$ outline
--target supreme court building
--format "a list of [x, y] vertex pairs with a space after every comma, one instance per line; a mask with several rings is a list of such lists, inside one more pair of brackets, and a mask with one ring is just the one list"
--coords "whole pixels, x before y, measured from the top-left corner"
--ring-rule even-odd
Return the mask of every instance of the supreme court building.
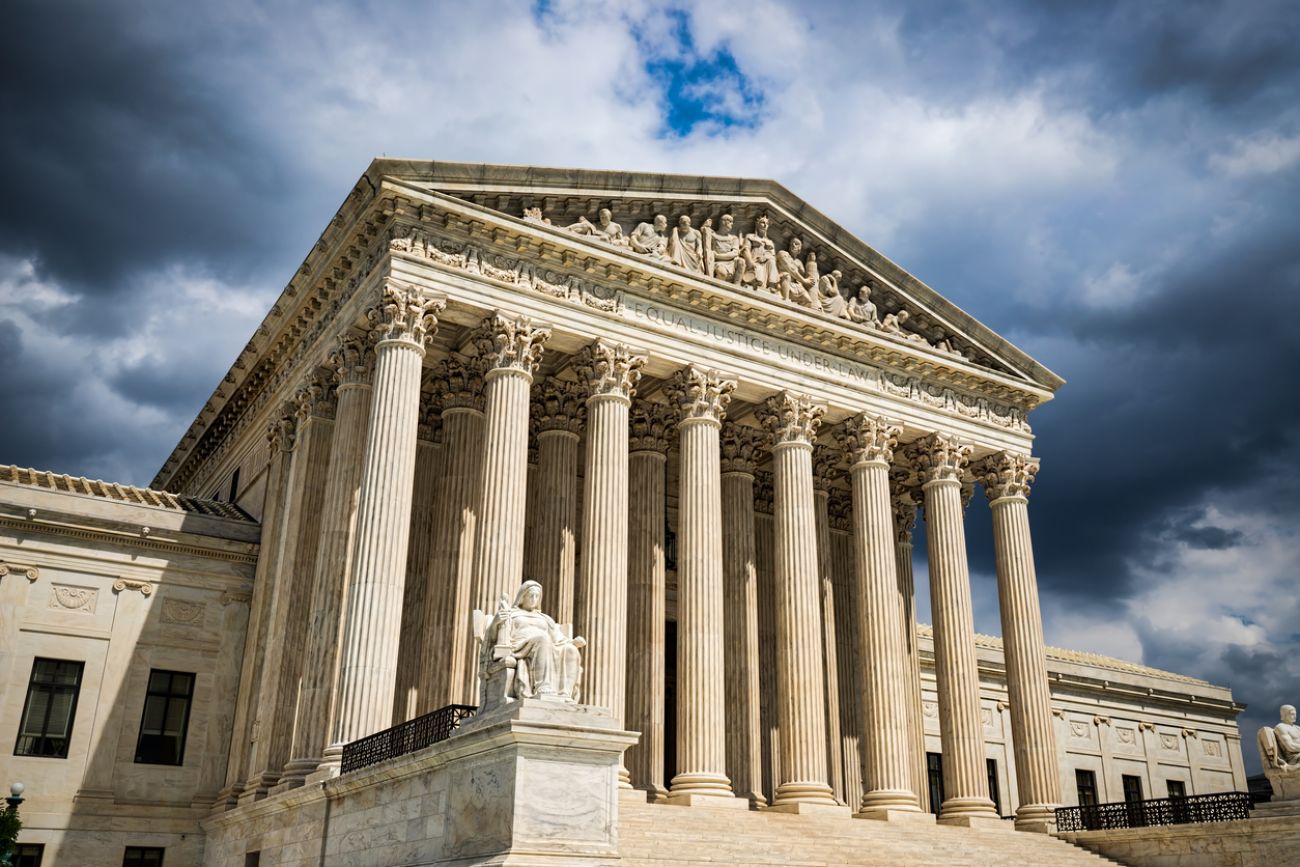
[[[1045, 646], [1032, 550], [1033, 412], [1064, 380], [773, 181], [383, 160], [366, 170], [148, 489], [0, 467], [0, 730], [18, 741], [0, 771], [28, 785], [21, 842], [45, 864], [691, 864], [857, 863], [843, 853], [871, 849], [880, 863], [949, 863], [956, 851], [973, 863], [1101, 863], [1048, 834], [1059, 805], [1245, 789], [1235, 703], [1228, 688], [1118, 660]], [[452, 736], [409, 751], [392, 747], [362, 768], [345, 765], [345, 747], [396, 726], [483, 703], [481, 617], [510, 607], [525, 579], [543, 586], [542, 608], [566, 634], [586, 638], [576, 705], [532, 700], [466, 720]], [[975, 634], [963, 516], [971, 508], [992, 510], [1001, 639]], [[913, 533], [925, 533], [932, 625], [918, 625], [914, 602]]]

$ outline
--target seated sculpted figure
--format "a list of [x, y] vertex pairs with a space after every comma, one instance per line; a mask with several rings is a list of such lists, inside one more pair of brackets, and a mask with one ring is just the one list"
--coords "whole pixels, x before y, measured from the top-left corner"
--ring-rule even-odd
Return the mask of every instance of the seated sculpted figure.
[[612, 219], [612, 211], [608, 208], [601, 208], [598, 212], [598, 224], [593, 224], [584, 216], [580, 216], [577, 222], [565, 227], [567, 231], [577, 234], [591, 237], [615, 245], [622, 245], [626, 243], [622, 228], [619, 224]]
[[789, 243], [787, 251], [780, 251], [777, 255], [777, 267], [779, 275], [781, 294], [785, 299], [813, 309], [820, 309], [820, 301], [816, 293], [817, 277], [817, 270], [815, 253], [809, 253], [807, 262], [800, 261], [799, 257], [802, 250], [802, 241], [794, 237]]
[[704, 252], [701, 232], [693, 228], [690, 217], [682, 214], [677, 226], [673, 228], [667, 248], [668, 257], [675, 265], [694, 272], [704, 272]]
[[879, 325], [877, 307], [871, 300], [871, 287], [865, 283], [858, 287], [857, 294], [848, 301], [845, 315], [852, 321], [874, 327]]
[[743, 266], [740, 282], [745, 285], [758, 290], [775, 292], [779, 277], [777, 269], [775, 244], [768, 236], [770, 221], [766, 215], [762, 215], [756, 220], [754, 232], [744, 236], [744, 244], [742, 248]]
[[553, 619], [541, 612], [542, 587], [537, 581], [523, 581], [512, 606], [507, 597], [502, 596], [497, 613], [483, 629], [480, 656], [480, 678], [483, 708], [487, 709], [504, 702], [526, 698], [577, 701], [582, 670], [579, 650], [587, 645], [581, 637], [569, 638]]
[[836, 268], [829, 273], [820, 277], [818, 289], [822, 310], [829, 315], [840, 318], [847, 318], [848, 304], [842, 296], [839, 289], [839, 283], [843, 273]]
[[1273, 801], [1300, 799], [1300, 726], [1296, 726], [1297, 712], [1293, 705], [1283, 705], [1280, 709], [1280, 722], [1272, 727], [1265, 726], [1259, 730], [1257, 741], [1262, 765], [1273, 790]]
[[741, 253], [742, 239], [733, 232], [734, 219], [731, 214], [723, 214], [719, 221], [719, 231], [715, 232], [712, 227], [712, 219], [706, 220], [702, 227], [704, 243], [705, 271], [707, 275], [728, 282], [737, 283], [741, 276]]
[[628, 245], [636, 252], [657, 259], [666, 259], [667, 247], [669, 239], [667, 234], [668, 224], [667, 217], [661, 214], [654, 217], [653, 224], [642, 222], [634, 230], [628, 238]]

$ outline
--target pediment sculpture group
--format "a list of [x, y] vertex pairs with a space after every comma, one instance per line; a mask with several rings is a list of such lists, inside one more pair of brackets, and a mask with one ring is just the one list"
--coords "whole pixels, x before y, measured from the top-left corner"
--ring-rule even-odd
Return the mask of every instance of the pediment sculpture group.
[[[770, 218], [761, 214], [748, 234], [737, 233], [732, 214], [720, 215], [716, 228], [711, 217], [699, 228], [693, 226], [691, 217], [683, 214], [670, 229], [667, 216], [660, 214], [626, 234], [609, 208], [600, 208], [595, 223], [583, 216], [563, 229], [727, 283], [776, 296], [806, 308], [958, 356], [970, 358], [969, 353], [958, 347], [940, 327], [928, 336], [905, 326], [910, 317], [906, 309], [880, 314], [872, 298], [871, 282], [863, 282], [845, 295], [840, 288], [843, 273], [836, 268], [824, 273], [814, 250], [805, 250], [802, 240], [793, 236], [782, 251], [769, 235]], [[549, 223], [539, 207], [523, 209], [525, 221]]]

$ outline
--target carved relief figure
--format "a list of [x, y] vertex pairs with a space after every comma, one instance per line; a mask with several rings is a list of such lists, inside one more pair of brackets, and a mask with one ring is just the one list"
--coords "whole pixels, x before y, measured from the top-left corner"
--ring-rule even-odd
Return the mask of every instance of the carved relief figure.
[[699, 273], [704, 273], [704, 253], [702, 236], [699, 230], [693, 229], [689, 215], [681, 215], [677, 226], [673, 228], [667, 249], [668, 256], [673, 263], [688, 270]]
[[882, 319], [880, 325], [881, 330], [910, 341], [923, 343], [928, 345], [928, 341], [920, 335], [904, 329], [904, 325], [910, 317], [910, 313], [905, 309], [901, 309], [896, 313], [887, 313]]
[[626, 241], [622, 228], [618, 223], [614, 221], [612, 211], [608, 208], [601, 208], [598, 213], [598, 224], [593, 224], [584, 216], [580, 216], [577, 222], [565, 227], [567, 231], [577, 234], [591, 237], [618, 246], [624, 245]]
[[628, 238], [629, 245], [634, 251], [653, 258], [660, 259], [666, 258], [667, 245], [669, 240], [667, 233], [668, 223], [667, 219], [663, 214], [654, 216], [653, 224], [641, 222]]
[[534, 207], [525, 207], [523, 210], [523, 220], [527, 222], [534, 222], [546, 224], [550, 224], [551, 221], [543, 216], [543, 211], [539, 205]]
[[742, 253], [744, 266], [741, 283], [761, 291], [774, 291], [780, 277], [777, 269], [775, 244], [768, 236], [770, 221], [766, 215], [762, 215], [756, 220], [754, 232], [745, 235]]
[[1293, 705], [1283, 705], [1280, 709], [1280, 722], [1272, 727], [1264, 726], [1258, 732], [1257, 741], [1262, 765], [1272, 787], [1274, 801], [1300, 799], [1300, 726], [1296, 726], [1297, 712]]
[[880, 327], [876, 305], [870, 300], [871, 292], [870, 286], [865, 283], [859, 286], [855, 297], [851, 298], [847, 305], [847, 317], [852, 321], [874, 327]]
[[840, 293], [839, 284], [843, 273], [837, 269], [825, 275], [821, 276], [818, 285], [818, 294], [822, 311], [829, 315], [840, 318], [847, 318], [848, 304]]
[[582, 672], [579, 650], [587, 644], [581, 636], [570, 639], [552, 618], [541, 612], [542, 587], [537, 581], [524, 581], [512, 604], [503, 594], [496, 614], [483, 630], [480, 657], [481, 689], [485, 707], [522, 698], [537, 698], [576, 701]]
[[[776, 259], [781, 295], [787, 300], [816, 309], [820, 308], [820, 303], [814, 301], [813, 288], [816, 284], [816, 278], [808, 273], [807, 266], [798, 259], [803, 249], [801, 239], [794, 238], [789, 241], [788, 250], [778, 252]], [[811, 258], [809, 262], [815, 270], [815, 254], [809, 254]]]
[[731, 214], [723, 214], [719, 221], [719, 231], [715, 233], [712, 228], [712, 219], [706, 220], [702, 228], [706, 274], [721, 280], [734, 283], [738, 282], [741, 275], [741, 258], [742, 239], [733, 232], [734, 219]]

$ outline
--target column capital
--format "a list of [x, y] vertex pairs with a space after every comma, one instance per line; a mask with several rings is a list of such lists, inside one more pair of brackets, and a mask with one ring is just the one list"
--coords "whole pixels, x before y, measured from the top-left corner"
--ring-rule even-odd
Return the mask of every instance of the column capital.
[[631, 407], [629, 419], [629, 452], [655, 452], [661, 454], [666, 454], [671, 444], [674, 431], [674, 417], [671, 407], [665, 404], [646, 401], [636, 401]]
[[900, 544], [912, 544], [912, 534], [916, 524], [918, 512], [918, 505], [909, 493], [899, 497], [894, 497], [891, 501], [896, 542]]
[[756, 512], [768, 515], [773, 515], [775, 506], [775, 484], [773, 472], [755, 470], [754, 475], [755, 480], [754, 487], [754, 507]]
[[432, 443], [441, 441], [442, 418], [440, 401], [436, 392], [422, 392], [420, 402], [417, 429], [417, 439], [424, 442]]
[[271, 453], [282, 452], [288, 453], [294, 449], [298, 430], [298, 423], [295, 404], [286, 400], [278, 409], [268, 424], [266, 433], [269, 447]]
[[485, 318], [470, 338], [478, 353], [485, 376], [495, 371], [516, 371], [532, 376], [543, 352], [544, 345], [551, 335], [550, 327], [533, 322], [529, 317], [513, 317], [497, 312]]
[[849, 491], [837, 489], [829, 492], [828, 507], [829, 526], [834, 530], [850, 532], [854, 529], [853, 523], [852, 497]]
[[765, 438], [763, 432], [755, 428], [744, 426], [731, 422], [723, 422], [720, 441], [721, 451], [721, 473], [746, 473], [754, 475], [758, 457]]
[[368, 338], [352, 334], [339, 336], [336, 346], [329, 356], [327, 364], [333, 370], [336, 383], [341, 387], [370, 384], [375, 359], [373, 345]]
[[586, 386], [588, 398], [605, 397], [615, 397], [630, 401], [635, 395], [635, 389], [647, 356], [636, 352], [626, 345], [602, 339], [598, 339], [584, 348], [575, 358], [574, 367], [580, 381]]
[[845, 421], [836, 432], [837, 438], [843, 448], [848, 454], [851, 467], [858, 464], [872, 462], [891, 463], [902, 430], [900, 426], [880, 416], [864, 412]]
[[811, 445], [817, 433], [825, 408], [813, 402], [809, 397], [787, 391], [766, 398], [758, 413], [760, 420], [772, 436], [774, 445], [791, 444]]
[[434, 380], [433, 397], [443, 411], [456, 408], [466, 408], [480, 412], [484, 412], [483, 379], [481, 365], [456, 356], [450, 356], [443, 360], [439, 374]]
[[842, 476], [840, 465], [841, 452], [824, 445], [814, 445], [813, 458], [813, 474], [814, 490], [821, 492], [828, 492], [835, 480]]
[[309, 418], [333, 419], [337, 408], [334, 378], [333, 373], [318, 368], [309, 375], [304, 384], [294, 395], [292, 399], [299, 423], [303, 423]]
[[578, 383], [551, 378], [543, 382], [533, 391], [531, 419], [535, 421], [537, 433], [552, 431], [566, 431], [578, 435], [586, 419], [585, 391]]
[[917, 471], [923, 486], [935, 482], [944, 481], [961, 482], [970, 462], [972, 447], [962, 442], [955, 436], [943, 433], [932, 433], [905, 446], [905, 454]]
[[987, 498], [991, 503], [1006, 498], [1016, 498], [1027, 499], [1040, 465], [1039, 459], [1025, 455], [1002, 451], [989, 456], [975, 463], [972, 467], [972, 471], [983, 485]]
[[371, 335], [378, 341], [392, 340], [410, 343], [423, 352], [437, 329], [437, 315], [446, 307], [446, 298], [390, 279], [383, 284], [378, 301], [366, 311], [365, 315], [371, 326]]
[[734, 380], [724, 378], [722, 373], [692, 364], [675, 372], [665, 386], [665, 391], [677, 411], [679, 421], [704, 420], [721, 424], [736, 384]]

